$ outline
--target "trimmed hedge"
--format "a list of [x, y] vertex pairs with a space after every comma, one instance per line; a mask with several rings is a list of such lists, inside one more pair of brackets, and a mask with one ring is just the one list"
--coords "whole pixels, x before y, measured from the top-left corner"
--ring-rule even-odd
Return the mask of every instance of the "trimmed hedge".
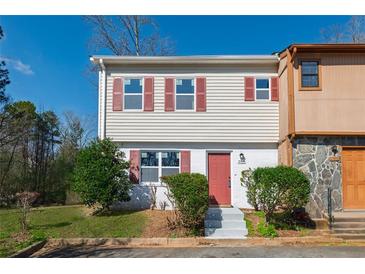
[[308, 179], [304, 174], [304, 173], [293, 167], [281, 166], [275, 167], [256, 168], [252, 175], [252, 180], [248, 187], [248, 192], [255, 194], [255, 197], [251, 197], [259, 208], [264, 211], [268, 223], [271, 219], [275, 210], [281, 209], [286, 212], [291, 212], [296, 208], [300, 208], [306, 205], [309, 199], [310, 189], [310, 183]]
[[192, 229], [198, 229], [203, 226], [205, 214], [208, 208], [209, 204], [208, 182], [206, 176], [196, 173], [188, 174], [190, 173], [182, 173], [174, 175], [162, 177], [163, 182], [167, 184], [180, 214], [180, 221], [183, 226]]

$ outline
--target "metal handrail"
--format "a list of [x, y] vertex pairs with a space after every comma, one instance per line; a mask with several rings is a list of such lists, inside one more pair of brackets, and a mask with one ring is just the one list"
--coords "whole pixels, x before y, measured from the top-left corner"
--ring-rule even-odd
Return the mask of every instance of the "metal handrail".
[[332, 226], [334, 218], [332, 212], [332, 188], [330, 187], [328, 187], [328, 196], [327, 194], [328, 202], [328, 210], [327, 208], [328, 213], [329, 223], [329, 227], [332, 228]]

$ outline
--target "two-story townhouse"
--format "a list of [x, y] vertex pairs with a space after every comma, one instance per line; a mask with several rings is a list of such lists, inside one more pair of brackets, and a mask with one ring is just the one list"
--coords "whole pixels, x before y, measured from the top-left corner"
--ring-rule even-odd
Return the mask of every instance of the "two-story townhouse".
[[[330, 197], [333, 211], [340, 211], [365, 209], [365, 45], [345, 44], [293, 44], [280, 53], [280, 61], [278, 74], [280, 78], [280, 113], [279, 162], [283, 164], [292, 165], [304, 171], [311, 180], [311, 197], [307, 209], [312, 217], [324, 217], [328, 210], [328, 197]], [[327, 191], [332, 188], [332, 195]]]
[[135, 183], [131, 201], [123, 204], [124, 207], [145, 208], [150, 207], [150, 186], [157, 186], [157, 206], [163, 203], [169, 204], [166, 194], [166, 188], [161, 184], [160, 177], [181, 172], [198, 172], [208, 176], [210, 204], [224, 206], [231, 205], [241, 208], [251, 207], [246, 200], [245, 189], [240, 183], [241, 170], [263, 166], [273, 166], [278, 164], [279, 114], [278, 55], [261, 55], [259, 56], [201, 56], [155, 57], [92, 56], [91, 61], [99, 67], [99, 111], [98, 118], [100, 138], [110, 138], [119, 145], [131, 163], [130, 176]]

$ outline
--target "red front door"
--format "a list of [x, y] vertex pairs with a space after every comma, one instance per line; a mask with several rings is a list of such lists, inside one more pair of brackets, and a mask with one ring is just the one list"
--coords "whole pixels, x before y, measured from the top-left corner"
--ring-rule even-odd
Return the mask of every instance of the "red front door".
[[230, 164], [230, 153], [208, 153], [208, 172], [209, 190], [209, 194], [210, 204], [215, 205], [231, 205], [231, 187], [230, 178], [231, 171]]

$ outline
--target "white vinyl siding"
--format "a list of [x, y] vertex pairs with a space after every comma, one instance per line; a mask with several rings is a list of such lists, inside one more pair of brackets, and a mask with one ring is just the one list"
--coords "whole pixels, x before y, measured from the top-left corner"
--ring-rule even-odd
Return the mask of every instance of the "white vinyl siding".
[[[207, 142], [211, 143], [218, 142], [249, 142], [253, 143], [268, 142], [277, 142], [279, 130], [278, 102], [265, 101], [249, 102], [244, 101], [244, 76], [263, 77], [277, 76], [276, 67], [260, 67], [256, 68], [239, 68], [235, 67], [229, 68], [172, 68], [134, 67], [108, 68], [107, 73], [106, 135], [117, 142]], [[154, 112], [144, 112], [136, 113], [123, 111], [117, 112], [112, 112], [112, 89], [114, 77], [139, 77], [150, 76], [154, 77]], [[206, 93], [207, 107], [206, 112], [179, 111], [169, 112], [164, 112], [164, 83], [165, 77], [186, 78], [206, 77]]]

